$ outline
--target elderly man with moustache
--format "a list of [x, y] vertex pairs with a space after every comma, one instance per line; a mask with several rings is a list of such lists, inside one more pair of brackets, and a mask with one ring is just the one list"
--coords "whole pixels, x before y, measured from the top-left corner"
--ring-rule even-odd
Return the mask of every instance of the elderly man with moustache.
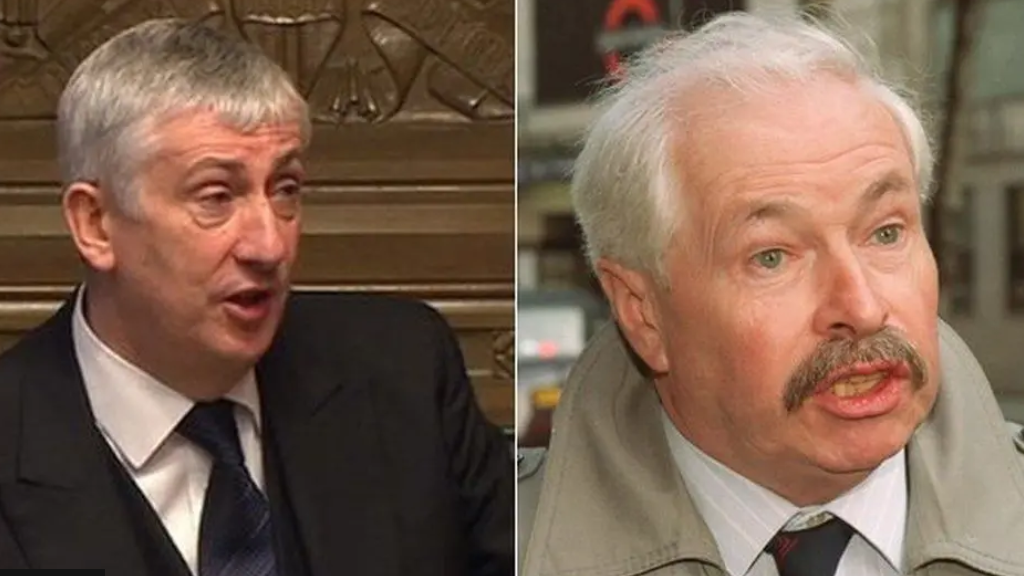
[[690, 35], [671, 38], [641, 54], [602, 98], [603, 108], [577, 161], [571, 192], [594, 268], [616, 319], [594, 337], [568, 379], [547, 454], [523, 453], [519, 484], [521, 573], [528, 576], [701, 574], [739, 576], [1024, 574], [1024, 462], [980, 368], [961, 340], [938, 317], [937, 268], [922, 225], [922, 204], [930, 185], [932, 156], [924, 129], [912, 106], [837, 35], [804, 20], [730, 13]]

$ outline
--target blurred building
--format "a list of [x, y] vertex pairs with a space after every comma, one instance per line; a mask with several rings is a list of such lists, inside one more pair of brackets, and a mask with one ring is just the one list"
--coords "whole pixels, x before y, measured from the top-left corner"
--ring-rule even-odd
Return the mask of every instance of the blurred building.
[[[946, 80], [951, 66], [957, 18], [955, 0], [841, 0], [811, 2], [794, 0], [582, 0], [553, 2], [518, 0], [517, 91], [519, 133], [518, 194], [519, 290], [541, 301], [549, 291], [597, 294], [581, 255], [568, 195], [566, 176], [583, 130], [594, 115], [585, 97], [623, 53], [654, 39], [668, 29], [700, 22], [699, 17], [733, 8], [755, 12], [807, 10], [847, 25], [853, 43], [876, 52], [885, 72], [920, 94], [936, 144], [947, 113]], [[1024, 73], [1024, 39], [1018, 33], [1024, 26], [1024, 3], [1019, 0], [973, 0], [969, 56], [962, 67], [963, 89], [946, 188], [941, 255], [948, 271], [942, 286], [942, 316], [955, 326], [972, 347], [996, 389], [1005, 412], [1012, 418], [1024, 422]], [[530, 333], [520, 333], [521, 344], [531, 342]]]

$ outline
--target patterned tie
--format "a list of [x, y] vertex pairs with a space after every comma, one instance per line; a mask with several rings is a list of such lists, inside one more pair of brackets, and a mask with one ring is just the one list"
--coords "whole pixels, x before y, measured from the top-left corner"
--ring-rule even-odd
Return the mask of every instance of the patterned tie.
[[233, 403], [226, 400], [212, 402], [198, 402], [178, 425], [178, 432], [208, 452], [214, 458], [204, 502], [200, 530], [198, 576], [275, 576], [275, 567], [268, 502], [253, 481], [245, 467], [233, 411]]
[[851, 527], [839, 518], [834, 517], [814, 527], [796, 531], [780, 531], [765, 548], [774, 558], [780, 576], [829, 576], [833, 575], [854, 531]]

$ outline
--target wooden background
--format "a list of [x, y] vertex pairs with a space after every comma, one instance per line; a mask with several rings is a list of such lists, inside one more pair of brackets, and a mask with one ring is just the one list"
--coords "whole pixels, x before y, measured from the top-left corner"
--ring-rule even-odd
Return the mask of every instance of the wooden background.
[[514, 0], [0, 0], [0, 350], [53, 313], [80, 277], [79, 263], [59, 212], [59, 183], [55, 160], [54, 109], [61, 90], [77, 63], [113, 34], [149, 18], [175, 16], [198, 19], [256, 43], [286, 68], [309, 101], [316, 125], [307, 166], [310, 181], [304, 214], [304, 233], [295, 280], [297, 287], [411, 295], [438, 307], [458, 333], [479, 400], [492, 421], [505, 426], [513, 425], [514, 319]]

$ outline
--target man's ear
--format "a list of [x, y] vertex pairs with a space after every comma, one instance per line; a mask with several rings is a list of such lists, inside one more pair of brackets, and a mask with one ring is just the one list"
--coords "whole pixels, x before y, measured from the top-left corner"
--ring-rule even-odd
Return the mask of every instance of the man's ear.
[[110, 208], [102, 190], [93, 184], [84, 182], [74, 182], [65, 189], [62, 199], [62, 210], [72, 238], [80, 255], [91, 268], [101, 271], [109, 271], [115, 266], [115, 257], [110, 240]]
[[650, 275], [630, 269], [610, 259], [600, 259], [596, 266], [598, 278], [620, 328], [635, 352], [655, 374], [660, 374], [668, 371], [665, 335], [660, 322], [657, 305], [657, 287]]

